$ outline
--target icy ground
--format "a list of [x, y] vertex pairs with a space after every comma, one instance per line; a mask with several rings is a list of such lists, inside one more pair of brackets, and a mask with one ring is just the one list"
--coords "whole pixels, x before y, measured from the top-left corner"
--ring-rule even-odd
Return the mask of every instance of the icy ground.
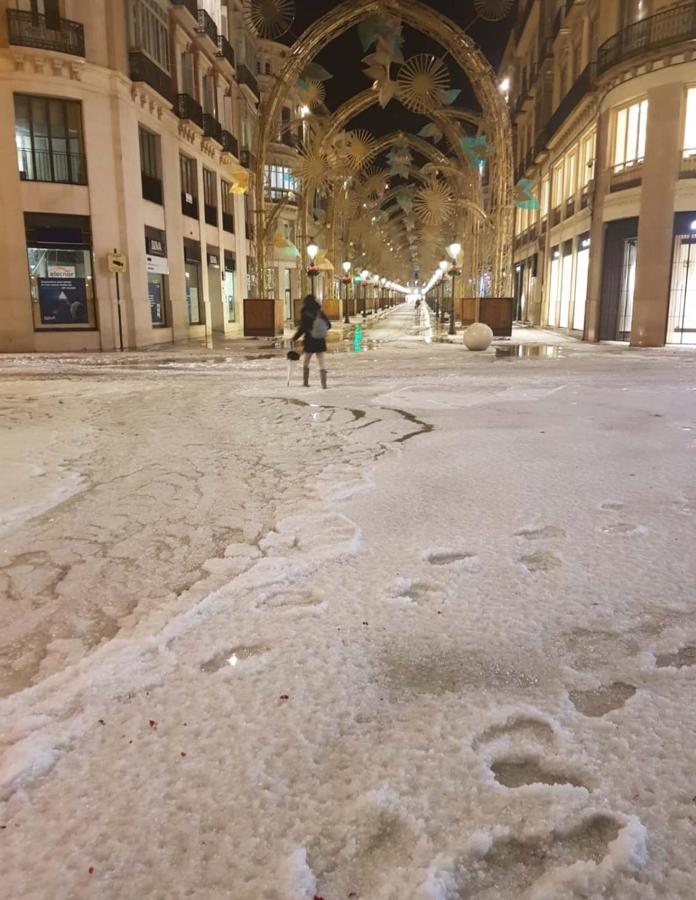
[[315, 900], [563, 900], [567, 898], [666, 900], [696, 897], [696, 478], [696, 354], [560, 344], [560, 356], [516, 359], [423, 340], [407, 307], [373, 327], [374, 351], [332, 354], [329, 391], [285, 386], [286, 362], [263, 353], [166, 351], [116, 357], [0, 359], [0, 588], [2, 595], [0, 838], [3, 895], [14, 900]]

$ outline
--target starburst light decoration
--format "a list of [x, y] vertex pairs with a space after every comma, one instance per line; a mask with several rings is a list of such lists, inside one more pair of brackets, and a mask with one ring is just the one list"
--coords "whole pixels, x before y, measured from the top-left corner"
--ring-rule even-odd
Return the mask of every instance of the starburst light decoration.
[[447, 68], [441, 59], [429, 54], [419, 54], [408, 59], [398, 72], [399, 97], [404, 106], [413, 111], [423, 113], [428, 112], [439, 105], [443, 92], [447, 92], [450, 87], [450, 76]]
[[313, 191], [318, 190], [321, 194], [325, 194], [330, 184], [330, 170], [327, 158], [325, 154], [314, 149], [305, 147], [300, 150], [293, 167], [295, 176], [301, 181], [305, 190]]
[[474, 6], [479, 17], [490, 22], [495, 22], [503, 20], [511, 11], [513, 4], [513, 0], [474, 0]]
[[433, 179], [423, 184], [416, 193], [413, 206], [418, 217], [424, 225], [440, 225], [447, 221], [452, 215], [454, 211], [454, 197], [451, 189], [447, 183], [438, 179]]
[[326, 96], [326, 89], [323, 83], [313, 79], [308, 79], [298, 83], [298, 95], [301, 103], [313, 110], [320, 106], [324, 103]]
[[293, 0], [244, 0], [244, 12], [247, 23], [258, 37], [272, 40], [276, 40], [288, 32], [294, 22], [295, 14], [295, 5]]
[[374, 156], [376, 143], [373, 137], [369, 132], [362, 130], [350, 132], [346, 145], [346, 160], [352, 169], [359, 170]]

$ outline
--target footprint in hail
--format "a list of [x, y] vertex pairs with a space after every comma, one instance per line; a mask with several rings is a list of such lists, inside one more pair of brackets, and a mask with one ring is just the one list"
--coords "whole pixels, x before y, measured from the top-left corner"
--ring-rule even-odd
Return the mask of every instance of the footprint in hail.
[[568, 691], [571, 701], [579, 712], [588, 717], [600, 718], [615, 710], [623, 707], [636, 693], [636, 686], [621, 682], [616, 682], [610, 685], [588, 690]]
[[692, 646], [686, 646], [675, 652], [656, 655], [656, 664], [657, 668], [676, 668], [678, 669], [696, 666], [696, 647]]

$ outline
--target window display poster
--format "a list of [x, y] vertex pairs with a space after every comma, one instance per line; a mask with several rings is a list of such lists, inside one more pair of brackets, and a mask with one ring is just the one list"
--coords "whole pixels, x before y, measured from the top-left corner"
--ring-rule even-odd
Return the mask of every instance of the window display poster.
[[75, 266], [61, 265], [47, 265], [47, 276], [52, 279], [59, 278], [74, 279], [76, 276], [76, 270]]
[[88, 314], [86, 294], [86, 281], [82, 278], [38, 278], [38, 295], [42, 324], [68, 325], [73, 324], [88, 324]]
[[162, 286], [160, 280], [148, 280], [148, 290], [151, 309], [151, 321], [154, 323], [161, 323], [163, 320], [162, 297]]

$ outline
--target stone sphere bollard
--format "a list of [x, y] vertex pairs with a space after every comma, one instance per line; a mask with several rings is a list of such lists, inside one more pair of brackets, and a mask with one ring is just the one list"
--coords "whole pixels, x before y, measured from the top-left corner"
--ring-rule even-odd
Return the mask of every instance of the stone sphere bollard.
[[463, 338], [465, 346], [471, 351], [482, 351], [489, 348], [494, 337], [492, 329], [488, 325], [481, 323], [474, 323], [464, 331]]

